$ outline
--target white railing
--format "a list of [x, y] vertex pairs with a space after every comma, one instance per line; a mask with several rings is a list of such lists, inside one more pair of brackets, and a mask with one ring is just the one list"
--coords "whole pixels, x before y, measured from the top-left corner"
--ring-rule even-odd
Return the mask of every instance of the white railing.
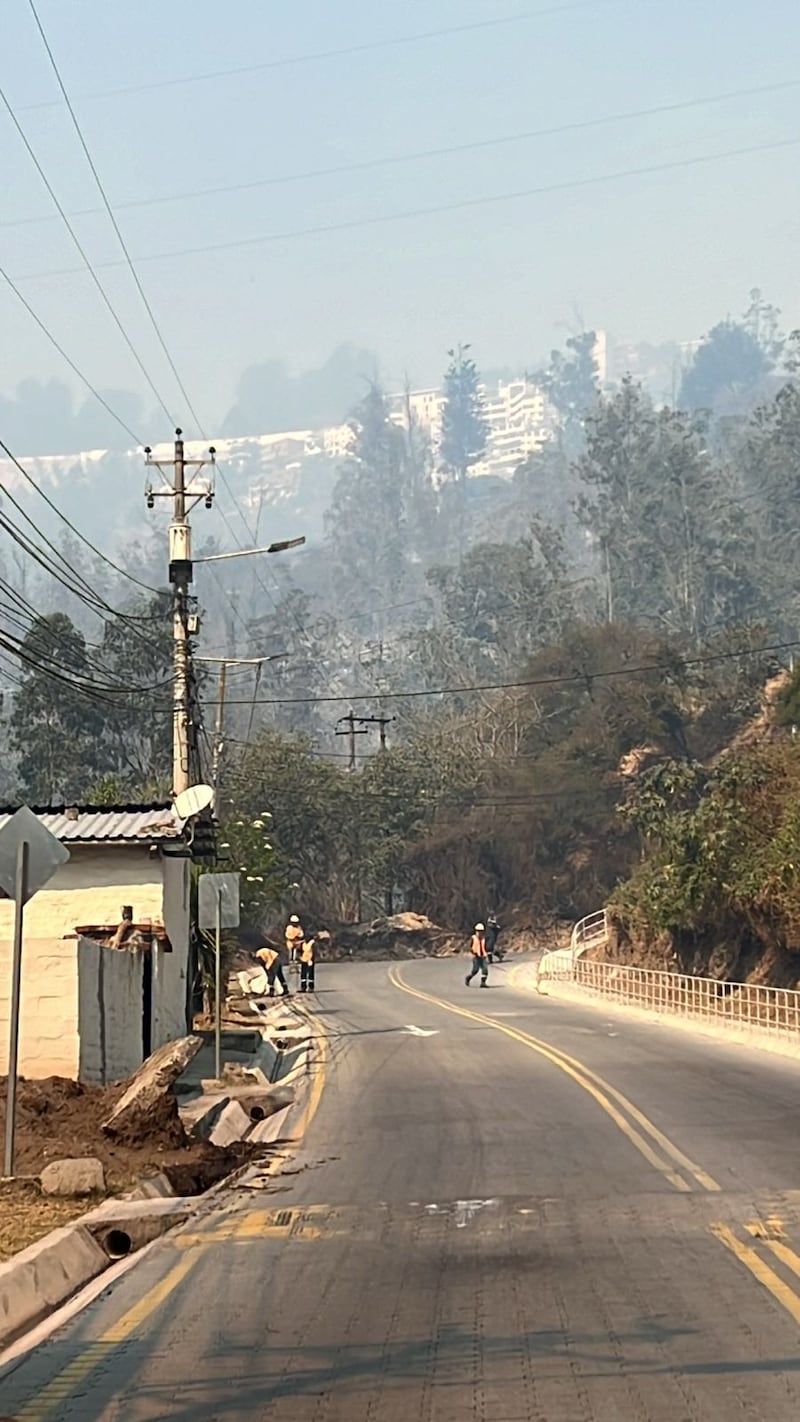
[[606, 945], [608, 941], [608, 923], [606, 911], [602, 910], [579, 921], [573, 929], [569, 947], [553, 950], [544, 954], [539, 962], [537, 972], [537, 984], [543, 981], [571, 980], [574, 961], [593, 947]]
[[590, 961], [581, 956], [549, 954], [546, 958], [559, 961], [541, 962], [538, 981], [567, 981], [585, 990], [622, 1004], [664, 1014], [707, 1021], [774, 1034], [800, 1036], [800, 991], [752, 984], [720, 981], [716, 979]]
[[573, 957], [577, 958], [593, 947], [604, 946], [609, 942], [607, 910], [603, 909], [580, 920], [573, 929], [570, 946]]

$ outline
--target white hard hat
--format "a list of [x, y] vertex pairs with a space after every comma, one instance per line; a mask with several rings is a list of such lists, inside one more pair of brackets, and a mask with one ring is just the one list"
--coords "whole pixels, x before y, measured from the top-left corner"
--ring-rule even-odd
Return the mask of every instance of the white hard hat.
[[295, 924], [299, 924], [299, 919], [297, 915], [292, 915], [290, 918], [290, 923]]
[[484, 931], [484, 924], [480, 922], [475, 924], [475, 931], [480, 932]]

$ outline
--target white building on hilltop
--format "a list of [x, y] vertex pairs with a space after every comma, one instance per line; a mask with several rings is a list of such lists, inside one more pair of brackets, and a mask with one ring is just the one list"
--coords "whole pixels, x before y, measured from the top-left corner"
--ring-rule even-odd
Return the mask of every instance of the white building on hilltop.
[[[489, 428], [485, 458], [473, 467], [473, 474], [490, 474], [507, 478], [533, 453], [544, 446], [551, 437], [552, 419], [545, 394], [540, 387], [524, 377], [508, 382], [501, 381], [494, 387], [481, 386], [486, 417]], [[430, 437], [434, 458], [439, 454], [445, 397], [441, 388], [416, 391], [391, 397], [392, 418], [404, 427], [408, 424], [408, 413]]]

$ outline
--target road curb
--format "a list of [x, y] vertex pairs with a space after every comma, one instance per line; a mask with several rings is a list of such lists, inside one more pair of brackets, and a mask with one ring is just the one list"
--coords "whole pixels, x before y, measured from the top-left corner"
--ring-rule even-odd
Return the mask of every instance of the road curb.
[[105, 1270], [110, 1261], [102, 1246], [81, 1222], [55, 1230], [0, 1266], [0, 1347], [6, 1347], [23, 1333], [34, 1327], [49, 1314]]
[[[124, 1240], [113, 1235], [128, 1237], [130, 1255], [136, 1257], [152, 1244], [213, 1204], [216, 1197], [258, 1168], [253, 1162], [245, 1162], [201, 1194], [180, 1198], [162, 1173], [140, 1183], [134, 1190], [118, 1198], [111, 1197], [69, 1225], [51, 1232], [0, 1266], [0, 1369], [4, 1367], [3, 1354], [56, 1310], [72, 1302], [80, 1310], [80, 1295], [119, 1260]], [[271, 1027], [256, 1055], [271, 1063], [271, 1083], [292, 1092], [291, 1100], [256, 1125], [239, 1106], [241, 1134], [234, 1138], [266, 1146], [279, 1140], [290, 1116], [302, 1103], [302, 1097], [310, 1087], [313, 1036], [306, 1013], [298, 1013], [301, 1040], [287, 1050], [277, 1047], [271, 1036], [296, 1041], [298, 1028], [276, 1030]], [[284, 1153], [270, 1163], [277, 1168], [285, 1163]], [[239, 1104], [230, 1098], [225, 1107]]]

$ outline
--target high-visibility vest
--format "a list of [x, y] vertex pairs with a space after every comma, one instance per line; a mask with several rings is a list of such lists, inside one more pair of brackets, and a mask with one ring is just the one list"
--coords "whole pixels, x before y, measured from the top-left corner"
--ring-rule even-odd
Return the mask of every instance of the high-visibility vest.
[[474, 933], [471, 940], [471, 951], [474, 956], [483, 957], [487, 956], [487, 952], [484, 934]]
[[285, 940], [287, 948], [293, 948], [298, 942], [302, 940], [304, 936], [302, 927], [290, 923], [286, 926], [285, 933]]
[[264, 965], [266, 969], [271, 968], [278, 959], [279, 955], [273, 948], [265, 947], [257, 952], [256, 956]]
[[304, 941], [300, 951], [300, 959], [303, 964], [313, 964], [315, 960], [315, 941], [313, 938]]

